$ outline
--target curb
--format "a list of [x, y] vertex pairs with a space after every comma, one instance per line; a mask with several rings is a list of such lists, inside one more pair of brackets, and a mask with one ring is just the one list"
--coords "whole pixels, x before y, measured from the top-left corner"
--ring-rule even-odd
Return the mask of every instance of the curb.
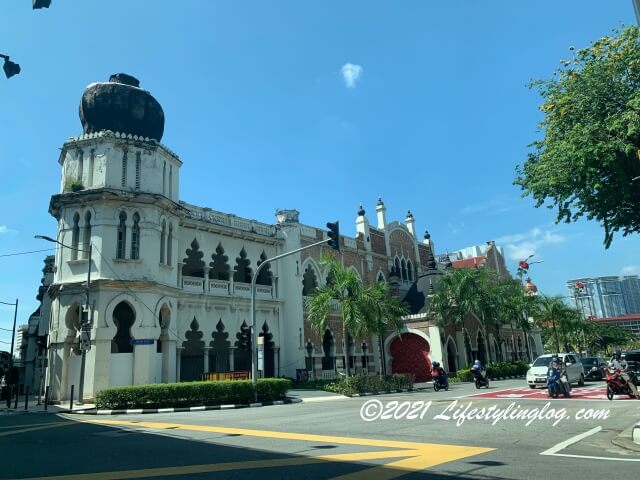
[[640, 452], [640, 423], [637, 423], [626, 429], [613, 439], [610, 441], [615, 445], [630, 451], [636, 452]]
[[94, 408], [90, 409], [77, 409], [71, 410], [67, 409], [63, 409], [56, 411], [51, 411], [29, 412], [25, 411], [12, 413], [60, 413], [71, 414], [94, 415], [110, 415], [133, 414], [175, 413], [216, 410], [225, 410], [262, 407], [287, 404], [302, 403], [302, 399], [292, 398], [287, 398], [286, 400], [282, 400], [267, 402], [259, 402], [247, 404], [239, 404], [208, 406], [182, 407], [174, 408], [133, 409], [108, 409], [98, 410]]
[[375, 395], [381, 395], [399, 393], [413, 392], [418, 390], [410, 389], [404, 389], [402, 390], [391, 390], [383, 392], [372, 393], [352, 394], [345, 394], [343, 395], [351, 398], [354, 397], [372, 396]]

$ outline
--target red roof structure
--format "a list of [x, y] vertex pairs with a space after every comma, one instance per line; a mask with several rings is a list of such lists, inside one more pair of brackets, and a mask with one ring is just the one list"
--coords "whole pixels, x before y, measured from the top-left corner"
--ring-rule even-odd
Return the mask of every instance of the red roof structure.
[[465, 259], [457, 260], [452, 261], [452, 266], [456, 269], [480, 267], [484, 266], [487, 260], [485, 256], [479, 256], [477, 257], [473, 257]]

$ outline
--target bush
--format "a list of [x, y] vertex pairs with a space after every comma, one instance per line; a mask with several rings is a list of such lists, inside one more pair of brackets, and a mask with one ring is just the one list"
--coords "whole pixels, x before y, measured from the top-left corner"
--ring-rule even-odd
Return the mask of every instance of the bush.
[[66, 192], [76, 192], [80, 191], [84, 189], [84, 187], [81, 181], [72, 177], [67, 177], [66, 179], [65, 177], [64, 190]]
[[[196, 406], [209, 406], [227, 404], [248, 404], [254, 400], [254, 388], [250, 379], [240, 381], [226, 381], [196, 382], [117, 387], [105, 389], [97, 393], [95, 402], [98, 409], [156, 408], [170, 408]], [[286, 393], [292, 383], [288, 379], [259, 379], [257, 383], [258, 401], [271, 401], [285, 398]]]
[[326, 391], [348, 395], [370, 393], [380, 393], [395, 390], [413, 389], [414, 376], [410, 374], [394, 374], [389, 376], [384, 377], [377, 375], [359, 376], [341, 377], [335, 382], [325, 386]]
[[463, 368], [465, 369], [458, 370], [456, 376], [458, 377], [461, 382], [472, 382], [474, 378], [472, 372], [471, 374], [470, 368]]

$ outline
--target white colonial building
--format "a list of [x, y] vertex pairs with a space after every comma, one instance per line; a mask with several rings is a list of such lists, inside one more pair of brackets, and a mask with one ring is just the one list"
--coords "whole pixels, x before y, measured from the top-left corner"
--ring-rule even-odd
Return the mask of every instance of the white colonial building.
[[[51, 197], [50, 212], [57, 222], [56, 241], [65, 246], [57, 249], [52, 286], [47, 380], [53, 401], [69, 398], [70, 386], [79, 387], [81, 356], [81, 319], [84, 311], [90, 328], [90, 348], [86, 354], [84, 397], [91, 398], [101, 389], [112, 386], [197, 380], [207, 372], [250, 371], [250, 352], [245, 347], [250, 325], [251, 273], [266, 259], [327, 238], [324, 230], [299, 223], [299, 213], [294, 210], [278, 211], [274, 224], [262, 223], [184, 203], [179, 196], [181, 159], [160, 142], [165, 122], [161, 106], [131, 77], [119, 73], [106, 82], [89, 85], [82, 98], [80, 114], [85, 134], [70, 139], [62, 146], [60, 193]], [[298, 369], [310, 369], [318, 376], [330, 376], [344, 361], [341, 330], [337, 319], [322, 337], [311, 331], [305, 315], [305, 297], [326, 280], [318, 261], [323, 245], [283, 259], [263, 269], [257, 280], [257, 327], [264, 340], [263, 376], [295, 376]], [[341, 237], [344, 264], [356, 271], [363, 282], [390, 281], [399, 296], [420, 296], [418, 278], [434, 277], [441, 268], [435, 264], [430, 236], [418, 242], [413, 216], [409, 213], [405, 223], [387, 222], [385, 205], [380, 200], [376, 207], [378, 227], [370, 226], [362, 206], [356, 218], [356, 238]], [[381, 342], [376, 338], [348, 339], [348, 362], [354, 370], [365, 373], [380, 371], [382, 345], [388, 371], [412, 371], [423, 380], [432, 356], [448, 364], [443, 330], [428, 320], [418, 297], [415, 315], [409, 320], [401, 343], [393, 333]], [[455, 365], [465, 364], [463, 336], [455, 336]], [[468, 346], [473, 351], [488, 348], [478, 341], [479, 326]], [[486, 349], [487, 359], [499, 358], [501, 347]]]

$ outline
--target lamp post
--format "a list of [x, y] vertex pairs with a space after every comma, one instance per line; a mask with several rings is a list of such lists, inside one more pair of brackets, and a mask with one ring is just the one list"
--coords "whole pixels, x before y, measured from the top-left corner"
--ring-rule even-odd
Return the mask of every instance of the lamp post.
[[[2, 304], [11, 306], [15, 306], [14, 312], [14, 316], [11, 341], [11, 345], [9, 363], [9, 377], [10, 381], [13, 377], [13, 361], [14, 349], [15, 333], [17, 316], [18, 304], [18, 298], [15, 303], [0, 302]], [[10, 387], [10, 393], [8, 397], [7, 404], [10, 408], [11, 399], [13, 388], [13, 382], [11, 382]]]
[[[530, 265], [535, 264], [543, 263], [544, 260], [529, 261], [535, 256], [535, 252], [534, 254], [529, 255], [526, 259], [522, 260], [518, 264], [518, 270], [517, 270], [523, 292], [525, 291], [524, 277], [528, 272]], [[528, 317], [527, 312], [523, 309], [523, 321], [526, 323], [523, 323], [523, 333], [525, 337], [525, 346], [527, 350], [527, 354], [530, 362], [532, 362], [531, 351], [528, 334], [525, 327], [528, 323]], [[514, 350], [515, 348], [515, 340], [514, 342]], [[513, 340], [513, 334], [512, 337]]]
[[90, 320], [90, 305], [89, 301], [91, 274], [92, 250], [92, 244], [90, 241], [88, 250], [68, 246], [57, 240], [47, 236], [40, 235], [36, 235], [35, 238], [45, 240], [76, 251], [83, 252], [88, 254], [88, 265], [86, 291], [86, 299], [85, 308], [80, 317], [81, 328], [80, 337], [81, 358], [80, 377], [79, 381], [78, 398], [77, 403], [82, 405], [84, 393], [84, 382], [86, 362], [86, 353], [90, 348], [90, 331], [91, 327]]

